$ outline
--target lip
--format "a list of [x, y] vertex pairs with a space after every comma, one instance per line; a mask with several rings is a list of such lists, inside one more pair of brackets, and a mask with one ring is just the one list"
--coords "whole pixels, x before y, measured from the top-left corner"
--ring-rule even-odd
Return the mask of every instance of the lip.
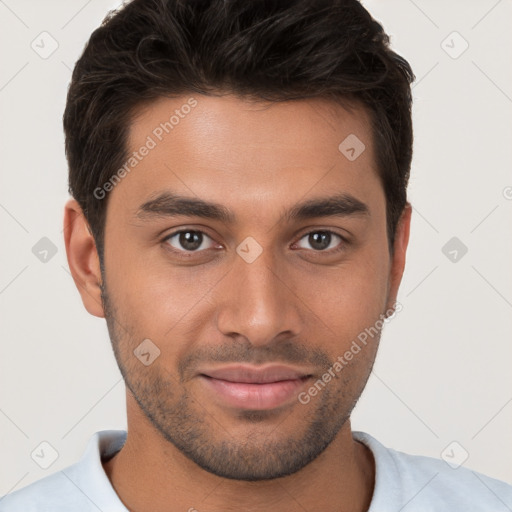
[[290, 380], [296, 380], [309, 375], [308, 371], [295, 368], [283, 365], [267, 365], [262, 367], [258, 367], [247, 365], [234, 365], [217, 368], [207, 369], [200, 373], [212, 378], [232, 382], [258, 384], [264, 384]]
[[246, 365], [235, 365], [205, 370], [200, 373], [199, 378], [215, 400], [223, 405], [240, 409], [267, 410], [281, 406], [295, 399], [300, 389], [312, 375], [307, 371], [283, 365], [269, 365], [262, 367], [257, 367]]

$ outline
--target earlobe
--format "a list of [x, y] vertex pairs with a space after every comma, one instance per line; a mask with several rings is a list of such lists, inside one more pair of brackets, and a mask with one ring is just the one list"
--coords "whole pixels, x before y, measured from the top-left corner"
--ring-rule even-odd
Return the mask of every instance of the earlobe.
[[398, 291], [404, 271], [406, 259], [406, 253], [409, 240], [411, 216], [412, 212], [412, 207], [410, 203], [406, 203], [396, 228], [394, 243], [394, 250], [391, 265], [389, 281], [388, 302], [387, 307], [392, 308], [396, 301]]
[[65, 206], [64, 215], [64, 235], [67, 258], [70, 271], [82, 299], [83, 304], [89, 313], [100, 318], [104, 318], [104, 312], [101, 297], [101, 273], [96, 244], [88, 223], [78, 202], [74, 199], [69, 199]]

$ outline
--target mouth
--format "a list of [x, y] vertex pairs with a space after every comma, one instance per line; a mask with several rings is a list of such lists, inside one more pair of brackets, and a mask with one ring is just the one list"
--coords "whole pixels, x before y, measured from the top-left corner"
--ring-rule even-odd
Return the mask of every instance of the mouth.
[[257, 367], [245, 365], [237, 365], [205, 370], [198, 375], [201, 381], [214, 400], [221, 405], [239, 409], [268, 410], [290, 403], [295, 400], [301, 388], [312, 378], [312, 374], [301, 369], [280, 365], [270, 365], [263, 367]]

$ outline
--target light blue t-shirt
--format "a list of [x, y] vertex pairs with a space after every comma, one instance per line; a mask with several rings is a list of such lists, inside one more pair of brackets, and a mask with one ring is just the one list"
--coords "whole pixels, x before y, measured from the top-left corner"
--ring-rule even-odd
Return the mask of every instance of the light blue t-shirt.
[[[369, 434], [355, 431], [353, 437], [367, 446], [372, 451], [376, 464], [375, 485], [369, 512], [512, 512], [512, 486], [463, 467], [452, 468], [443, 460], [407, 454], [387, 448]], [[129, 512], [118, 497], [102, 467], [101, 460], [110, 458], [121, 449], [126, 439], [126, 430], [108, 430], [95, 433], [90, 440], [82, 457], [77, 463], [7, 495], [0, 499], [0, 512]]]

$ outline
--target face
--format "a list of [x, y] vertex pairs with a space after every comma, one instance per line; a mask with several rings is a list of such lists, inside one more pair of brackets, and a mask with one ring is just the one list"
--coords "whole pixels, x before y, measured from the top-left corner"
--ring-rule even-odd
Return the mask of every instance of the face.
[[[391, 258], [386, 233], [386, 201], [377, 170], [368, 117], [360, 107], [348, 111], [323, 99], [270, 104], [256, 103], [230, 96], [219, 98], [198, 96], [159, 100], [139, 111], [131, 126], [129, 148], [137, 153], [109, 194], [106, 223], [102, 301], [115, 355], [133, 401], [163, 438], [201, 467], [222, 477], [247, 480], [269, 479], [294, 473], [321, 454], [345, 425], [368, 379], [378, 346], [379, 334], [361, 342], [365, 329], [380, 325], [394, 302], [403, 267], [404, 246]], [[351, 138], [349, 148], [340, 145], [351, 133], [365, 145], [365, 149]]]

